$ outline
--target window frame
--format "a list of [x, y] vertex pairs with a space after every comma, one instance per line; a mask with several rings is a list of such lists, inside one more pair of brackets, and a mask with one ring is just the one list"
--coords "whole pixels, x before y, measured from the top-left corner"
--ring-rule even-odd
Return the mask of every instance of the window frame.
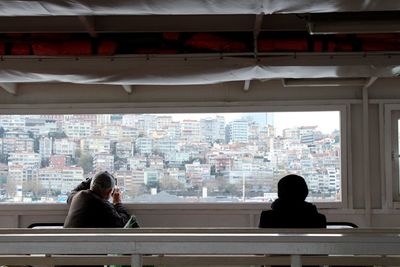
[[389, 208], [400, 209], [400, 168], [399, 163], [400, 159], [399, 157], [400, 153], [399, 142], [399, 125], [398, 121], [400, 120], [400, 104], [386, 104], [384, 110], [384, 117], [385, 115], [384, 124], [384, 128], [385, 162], [386, 198], [386, 206]]
[[[326, 104], [320, 102], [316, 104], [311, 101], [288, 101], [248, 102], [245, 101], [228, 105], [226, 103], [216, 106], [201, 105], [201, 103], [194, 105], [177, 106], [163, 105], [159, 103], [152, 109], [148, 107], [124, 105], [122, 107], [118, 104], [114, 105], [102, 105], [101, 108], [95, 108], [99, 105], [84, 105], [80, 104], [64, 107], [62, 106], [50, 108], [45, 105], [39, 108], [25, 109], [16, 109], [0, 111], [0, 115], [49, 114], [96, 114], [145, 113], [149, 114], [166, 113], [218, 113], [241, 112], [279, 112], [338, 111], [339, 113], [341, 155], [341, 202], [322, 202], [314, 203], [319, 208], [325, 209], [327, 208], [338, 209], [349, 208], [348, 185], [351, 184], [351, 173], [348, 168], [351, 157], [350, 145], [348, 141], [350, 132], [350, 118], [349, 116], [350, 104]], [[251, 202], [241, 203], [220, 203], [216, 202], [210, 203], [138, 203], [126, 202], [125, 205], [128, 209], [177, 209], [219, 209], [238, 210], [251, 207], [251, 209], [264, 209], [270, 205], [266, 203]], [[37, 210], [48, 209], [50, 205], [64, 206], [66, 204], [58, 203], [1, 203], [0, 205], [11, 205], [18, 209], [23, 209], [27, 206], [35, 206]]]

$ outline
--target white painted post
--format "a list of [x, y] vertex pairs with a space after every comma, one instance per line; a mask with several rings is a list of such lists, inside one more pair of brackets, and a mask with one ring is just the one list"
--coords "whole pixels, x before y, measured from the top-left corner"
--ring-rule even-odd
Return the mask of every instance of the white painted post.
[[291, 255], [291, 267], [302, 267], [301, 258], [301, 256], [299, 255]]
[[131, 267], [142, 267], [142, 256], [138, 254], [135, 254], [131, 255]]

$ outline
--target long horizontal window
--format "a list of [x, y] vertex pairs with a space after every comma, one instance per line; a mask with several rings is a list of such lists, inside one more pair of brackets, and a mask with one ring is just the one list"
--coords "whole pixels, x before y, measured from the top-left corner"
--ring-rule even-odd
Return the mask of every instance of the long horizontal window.
[[0, 115], [0, 201], [37, 203], [50, 202], [65, 202], [69, 191], [77, 185], [86, 177], [90, 177], [98, 171], [105, 170], [112, 172], [117, 179], [126, 202], [270, 202], [277, 197], [277, 183], [281, 177], [290, 173], [299, 174], [306, 179], [310, 192], [308, 200], [316, 202], [340, 202], [342, 194], [340, 111], [314, 111], [310, 112], [299, 112], [176, 114], [85, 114], [63, 115]]

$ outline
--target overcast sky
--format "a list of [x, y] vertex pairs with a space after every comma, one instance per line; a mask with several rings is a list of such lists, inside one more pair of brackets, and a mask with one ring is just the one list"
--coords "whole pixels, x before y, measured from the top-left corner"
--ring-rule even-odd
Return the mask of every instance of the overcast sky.
[[[274, 121], [276, 129], [279, 135], [283, 129], [288, 128], [299, 126], [318, 126], [318, 130], [319, 130], [325, 133], [331, 133], [334, 129], [340, 130], [340, 111], [320, 111], [312, 112], [274, 112]], [[162, 114], [165, 115], [172, 115], [174, 120], [194, 119], [197, 120], [208, 117], [215, 117], [216, 115], [220, 115], [225, 117], [226, 123], [239, 118], [246, 117], [246, 113], [193, 113], [191, 114]]]

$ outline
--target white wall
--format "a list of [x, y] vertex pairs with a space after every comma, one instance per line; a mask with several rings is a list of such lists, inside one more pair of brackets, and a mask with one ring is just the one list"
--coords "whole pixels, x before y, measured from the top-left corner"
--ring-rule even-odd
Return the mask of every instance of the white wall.
[[[391, 134], [383, 132], [384, 120], [383, 111], [386, 104], [400, 103], [400, 79], [378, 79], [368, 90], [368, 133], [363, 133], [363, 96], [361, 87], [323, 87], [283, 88], [280, 81], [252, 81], [249, 92], [243, 91], [244, 82], [235, 82], [216, 85], [196, 86], [134, 86], [134, 93], [128, 96], [121, 86], [60, 84], [20, 84], [17, 97], [0, 90], [0, 113], [8, 114], [13, 113], [29, 114], [38, 113], [67, 113], [80, 112], [84, 113], [113, 112], [159, 112], [212, 111], [216, 112], [229, 111], [267, 111], [287, 109], [300, 106], [310, 108], [331, 105], [344, 105], [347, 110], [348, 127], [347, 138], [348, 147], [347, 160], [348, 169], [345, 200], [342, 207], [321, 206], [322, 212], [326, 214], [330, 221], [351, 221], [363, 226], [400, 226], [400, 210], [389, 207], [392, 199], [387, 199], [388, 178], [385, 174], [383, 155], [383, 143]], [[134, 204], [128, 206], [138, 217], [143, 227], [184, 226], [257, 226], [259, 213], [264, 206], [259, 204], [202, 204], [198, 205], [178, 204], [157, 205], [153, 204]], [[67, 212], [66, 205], [35, 205], [31, 206], [15, 205], [0, 205], [0, 227], [25, 227], [33, 222], [62, 222]], [[368, 137], [368, 142], [363, 141]]]

